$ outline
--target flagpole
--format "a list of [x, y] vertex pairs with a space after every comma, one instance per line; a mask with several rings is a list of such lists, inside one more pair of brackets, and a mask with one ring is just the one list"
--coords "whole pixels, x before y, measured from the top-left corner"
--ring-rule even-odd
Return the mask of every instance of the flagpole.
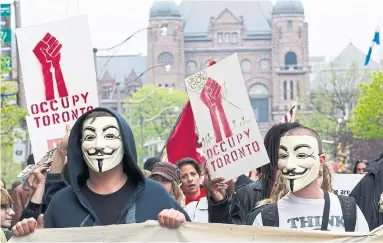
[[162, 149], [159, 157], [161, 158], [162, 156], [167, 143], [168, 143], [169, 140], [175, 130], [175, 129], [177, 126], [180, 120], [180, 119], [182, 116], [186, 107], [186, 104], [180, 113], [177, 119], [175, 124], [172, 129], [170, 134], [167, 139]]

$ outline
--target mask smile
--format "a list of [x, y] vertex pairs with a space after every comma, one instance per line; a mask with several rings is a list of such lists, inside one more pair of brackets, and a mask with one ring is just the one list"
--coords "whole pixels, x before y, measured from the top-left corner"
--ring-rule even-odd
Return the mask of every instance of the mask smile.
[[104, 151], [104, 149], [95, 149], [94, 147], [94, 152], [91, 152], [91, 150], [85, 152], [89, 155], [87, 156], [94, 156], [101, 157], [101, 158], [105, 156], [105, 155], [108, 156], [112, 156], [115, 152], [117, 150], [112, 150], [109, 152]]
[[113, 117], [98, 117], [95, 119], [86, 119], [83, 124], [82, 145], [83, 156], [86, 163], [90, 169], [96, 172], [104, 172], [112, 169], [122, 162], [124, 154], [123, 143], [120, 136], [121, 136], [117, 120]]
[[318, 176], [320, 168], [320, 162], [319, 157], [313, 155], [316, 154], [320, 154], [319, 147], [317, 139], [311, 136], [304, 136], [295, 135], [291, 136], [285, 136], [281, 137], [279, 149], [279, 153], [278, 166], [282, 175], [284, 183], [291, 192], [295, 192], [300, 190], [308, 185], [315, 180]]
[[290, 179], [297, 178], [298, 178], [304, 175], [308, 170], [307, 168], [305, 169], [304, 170], [300, 172], [295, 169], [290, 170], [284, 169], [282, 170], [282, 174], [286, 177]]

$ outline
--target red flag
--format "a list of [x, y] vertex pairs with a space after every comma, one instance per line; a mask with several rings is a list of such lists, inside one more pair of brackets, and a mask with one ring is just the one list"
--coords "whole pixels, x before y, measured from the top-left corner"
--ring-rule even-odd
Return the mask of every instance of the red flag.
[[197, 136], [195, 132], [194, 115], [191, 106], [190, 101], [188, 101], [175, 128], [173, 132], [169, 138], [166, 145], [167, 155], [168, 161], [175, 164], [179, 160], [188, 157], [192, 158], [199, 162], [200, 162], [198, 157], [197, 150], [197, 146], [196, 142]]
[[[174, 164], [179, 160], [187, 157], [195, 159], [202, 167], [206, 160], [200, 148], [202, 147], [198, 142], [197, 135], [195, 131], [194, 116], [189, 99], [175, 127], [166, 144], [166, 156], [164, 152], [162, 155], [162, 160], [167, 160]], [[209, 62], [209, 66], [216, 64], [216, 63], [213, 59]]]

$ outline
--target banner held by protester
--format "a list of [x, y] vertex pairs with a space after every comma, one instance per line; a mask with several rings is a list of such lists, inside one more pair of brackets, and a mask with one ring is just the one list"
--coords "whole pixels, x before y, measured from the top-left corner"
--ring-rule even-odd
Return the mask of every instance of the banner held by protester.
[[67, 19], [16, 29], [17, 43], [19, 48], [21, 67], [23, 75], [28, 112], [27, 123], [31, 139], [33, 153], [36, 161], [40, 160], [49, 150], [54, 148], [64, 132], [67, 124], [72, 124], [84, 113], [98, 106], [98, 95], [94, 62], [91, 42], [89, 32], [88, 20], [86, 16], [80, 16]]
[[237, 53], [225, 59], [206, 69], [201, 71], [186, 79], [185, 83], [194, 114], [199, 135], [211, 174], [213, 178], [222, 177], [229, 180], [246, 173], [265, 164], [269, 163], [269, 159], [253, 112], [241, 70]]
[[133, 224], [102, 226], [56, 229], [38, 229], [31, 234], [24, 237], [11, 238], [9, 242], [109, 242], [209, 242], [378, 242], [382, 240], [383, 232], [382, 226], [369, 233], [349, 233], [322, 231], [308, 231], [293, 229], [284, 229], [269, 227], [258, 227], [218, 224], [187, 223], [183, 225], [178, 229], [172, 230], [162, 227], [155, 221], [146, 221], [148, 222], [137, 224]]

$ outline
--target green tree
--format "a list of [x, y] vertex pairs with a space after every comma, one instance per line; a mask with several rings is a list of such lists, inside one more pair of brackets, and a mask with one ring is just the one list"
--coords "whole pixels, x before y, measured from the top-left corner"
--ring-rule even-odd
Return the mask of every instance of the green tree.
[[[166, 140], [170, 134], [188, 98], [186, 92], [171, 88], [161, 88], [153, 86], [145, 86], [141, 88], [130, 97], [127, 98], [125, 102], [125, 110], [126, 108], [125, 118], [132, 129], [135, 139], [139, 164], [141, 165], [144, 157], [148, 155], [147, 149], [142, 149], [142, 145], [151, 140]], [[141, 131], [142, 133], [143, 139], [141, 139]]]
[[355, 105], [359, 97], [359, 84], [367, 79], [368, 76], [366, 72], [360, 69], [357, 64], [342, 67], [337, 63], [333, 63], [326, 69], [324, 69], [319, 77], [319, 86], [311, 94], [311, 98], [302, 102], [313, 111], [311, 115], [298, 112], [298, 117], [301, 123], [316, 130], [323, 140], [334, 141], [334, 144], [324, 144], [326, 150], [334, 155], [336, 154], [337, 144], [340, 143], [345, 147], [351, 143], [350, 133], [347, 127], [348, 120], [353, 106]]
[[373, 74], [373, 81], [368, 84], [361, 84], [361, 96], [353, 113], [353, 117], [349, 126], [354, 135], [359, 138], [368, 139], [383, 139], [383, 72], [377, 72]]
[[13, 163], [13, 144], [15, 136], [19, 138], [20, 134], [14, 134], [13, 129], [20, 126], [20, 122], [27, 114], [25, 110], [18, 107], [15, 103], [15, 97], [8, 97], [4, 94], [17, 93], [17, 85], [15, 81], [4, 82], [4, 73], [10, 72], [11, 70], [7, 65], [8, 57], [0, 56], [1, 64], [1, 70], [0, 74], [1, 84], [1, 96], [2, 96], [0, 104], [1, 108], [0, 119], [1, 125], [0, 129], [1, 159], [1, 179], [2, 177], [9, 186], [12, 183], [21, 169], [21, 165]]

